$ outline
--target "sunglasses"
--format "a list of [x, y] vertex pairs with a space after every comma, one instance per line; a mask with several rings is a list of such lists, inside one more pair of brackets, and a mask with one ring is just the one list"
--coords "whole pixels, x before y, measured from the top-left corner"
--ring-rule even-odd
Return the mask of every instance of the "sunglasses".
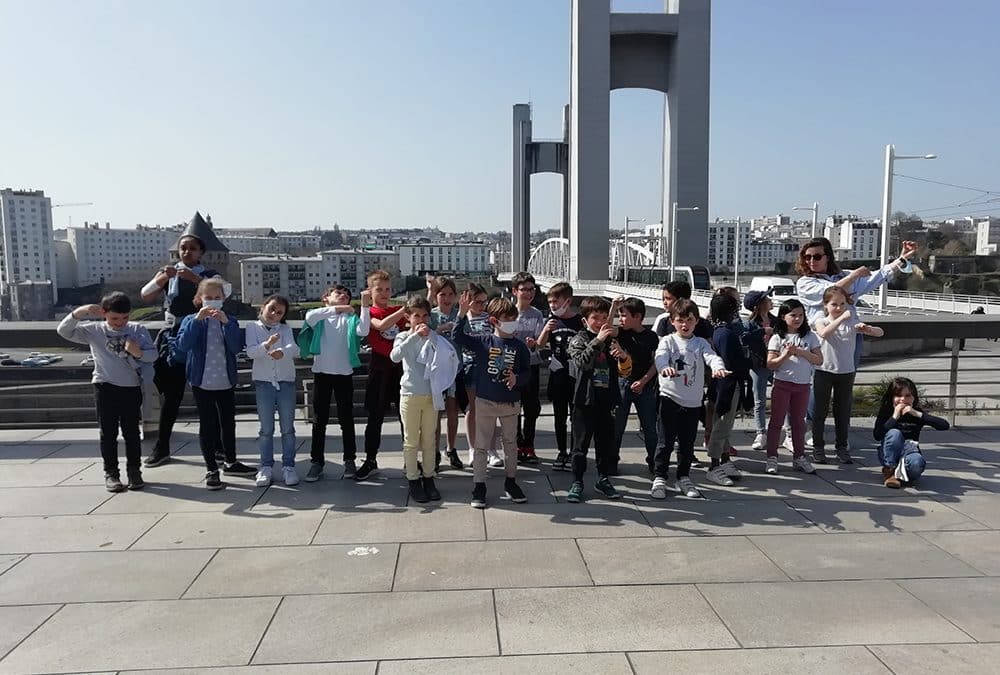
[[818, 261], [824, 258], [826, 255], [824, 252], [819, 254], [803, 254], [803, 259], [807, 261]]

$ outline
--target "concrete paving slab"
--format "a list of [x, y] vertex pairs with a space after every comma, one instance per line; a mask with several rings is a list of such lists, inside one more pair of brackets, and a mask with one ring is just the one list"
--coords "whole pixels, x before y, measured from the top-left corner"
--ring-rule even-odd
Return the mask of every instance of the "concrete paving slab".
[[[348, 662], [344, 663], [316, 663], [286, 664], [275, 666], [246, 666], [211, 668], [208, 675], [359, 675], [375, 675], [378, 664], [374, 662]], [[139, 670], [119, 671], [118, 675], [205, 675], [207, 670], [195, 668], [196, 669]]]
[[26, 557], [25, 555], [0, 555], [0, 574], [2, 574], [11, 568]]
[[[278, 603], [278, 598], [252, 599], [180, 600], [101, 603], [67, 605], [7, 656], [0, 666], [9, 673], [46, 672], [56, 673], [106, 669], [120, 670], [140, 663], [151, 668], [224, 666], [247, 664]], [[102, 640], [94, 640], [95, 633], [102, 636]]]
[[920, 536], [985, 574], [992, 576], [1000, 576], [1000, 531], [969, 531], [967, 532], [922, 532]]
[[33, 554], [0, 578], [0, 604], [4, 605], [170, 599], [178, 599], [215, 552], [210, 550], [188, 550], [184, 551], [110, 551], [48, 554]]
[[309, 544], [324, 514], [320, 512], [299, 512], [285, 511], [265, 514], [246, 512], [216, 513], [169, 513], [135, 544], [132, 549], [211, 548], [238, 547], [250, 544], [258, 546], [303, 545]]
[[284, 663], [289, 660], [291, 646], [299, 643], [303, 635], [309, 635], [309, 658], [329, 661], [498, 655], [492, 595], [490, 591], [436, 591], [287, 597], [283, 600], [253, 660], [254, 664]]
[[[150, 483], [167, 484], [179, 484], [196, 485], [204, 482], [206, 470], [201, 460], [192, 459], [176, 459], [163, 466], [151, 468], [144, 467], [142, 471], [144, 480]], [[60, 485], [104, 485], [103, 465], [98, 461], [86, 469], [62, 481]], [[222, 477], [227, 484], [249, 487], [253, 486], [253, 481], [243, 478]], [[40, 468], [46, 460], [42, 460], [31, 466]]]
[[729, 632], [695, 588], [689, 584], [672, 586], [571, 588], [553, 589], [500, 589], [495, 592], [501, 649], [504, 654], [517, 654], [657, 649], [725, 648], [738, 646]]
[[9, 518], [0, 518], [0, 553], [34, 553], [76, 551], [122, 550], [128, 547], [160, 519], [162, 515], [152, 514], [131, 514], [127, 515], [85, 515]]
[[522, 675], [527, 672], [536, 675], [561, 675], [574, 672], [596, 672], [605, 675], [633, 675], [627, 659], [624, 653], [612, 654], [572, 654], [493, 657], [396, 661], [380, 661], [378, 671], [380, 675]]
[[917, 486], [898, 490], [885, 488], [880, 466], [863, 467], [859, 466], [834, 472], [823, 472], [823, 478], [847, 494], [853, 496], [885, 499], [920, 496], [931, 498], [939, 497], [950, 498], [972, 491], [977, 492], [983, 489], [970, 481], [940, 470], [933, 470], [926, 472]]
[[399, 545], [389, 544], [375, 547], [333, 546], [292, 546], [257, 548], [229, 548], [220, 550], [186, 593], [184, 597], [231, 597], [265, 595], [288, 595], [391, 590]]
[[608, 501], [596, 502], [577, 504], [562, 503], [554, 504], [532, 504], [500, 506], [493, 503], [485, 511], [487, 537], [491, 540], [518, 539], [559, 539], [601, 537], [647, 537], [656, 535], [633, 503], [626, 501], [612, 502]]
[[899, 582], [901, 586], [932, 608], [946, 617], [979, 642], [1000, 642], [1000, 617], [997, 612], [1000, 605], [1000, 577], [970, 579], [911, 580]]
[[0, 489], [0, 517], [20, 516], [77, 515], [89, 513], [113, 496], [101, 486], [58, 486], [54, 487], [28, 487]]
[[868, 499], [848, 497], [806, 500], [791, 500], [787, 502], [792, 508], [824, 530], [831, 532], [880, 532], [983, 529], [983, 525], [939, 502], [928, 499], [906, 497], [882, 499]]
[[[443, 502], [447, 504], [469, 505], [473, 484], [471, 472], [450, 470], [441, 472], [435, 483], [442, 496]], [[524, 492], [529, 504], [540, 504], [553, 503], [557, 501], [547, 474], [532, 467], [519, 467], [516, 481]], [[504, 477], [501, 470], [492, 470], [487, 480], [487, 489], [488, 499], [497, 503], [512, 505], [504, 492]]]
[[[0, 607], [0, 659], [33, 631], [55, 613], [61, 607], [58, 605], [42, 605], [34, 606]], [[5, 669], [5, 664], [0, 661], [0, 669]]]
[[529, 540], [525, 541], [496, 541], [402, 544], [393, 590], [430, 590], [568, 586], [593, 585], [575, 541], [571, 540]]
[[981, 576], [979, 571], [929, 543], [914, 533], [842, 533], [834, 536], [802, 538], [787, 535], [757, 536], [751, 537], [751, 541], [794, 580], [838, 580]]
[[667, 500], [639, 506], [640, 510], [659, 536], [747, 535], [756, 534], [807, 532], [821, 533], [807, 519], [789, 507], [784, 501], [757, 499], [744, 501], [726, 500], [714, 501], [670, 496]]
[[[222, 512], [247, 511], [261, 495], [264, 489], [239, 484], [229, 485], [225, 490], [211, 491], [200, 485], [152, 482], [148, 482], [142, 491], [117, 494], [106, 500], [94, 513], [101, 514], [130, 513]], [[60, 487], [55, 489], [64, 490], [76, 488]]]
[[254, 511], [286, 510], [306, 510], [361, 507], [405, 507], [407, 499], [407, 491], [402, 481], [385, 484], [367, 482], [359, 483], [353, 480], [332, 479], [328, 477], [312, 483], [302, 482], [296, 486], [272, 485], [259, 499], [253, 508]]
[[868, 649], [897, 672], [909, 675], [939, 675], [944, 672], [953, 675], [981, 675], [991, 668], [988, 664], [996, 664], [1000, 659], [1000, 644], [988, 644], [909, 645], [905, 646], [888, 645], [870, 646]]
[[[35, 486], [54, 486], [74, 475], [86, 470], [94, 464], [91, 462], [65, 462], [48, 465], [32, 464], [6, 464], [0, 472], [0, 488]], [[104, 484], [104, 478], [103, 471], [98, 463], [98, 468], [101, 472], [100, 486]]]
[[43, 429], [0, 429], [0, 444], [12, 444], [23, 443], [38, 438], [47, 432]]
[[28, 464], [50, 455], [66, 445], [62, 443], [44, 443], [29, 441], [23, 442], [6, 442], [0, 443], [0, 464]]
[[846, 645], [872, 643], [893, 644], [943, 642], [969, 642], [970, 638], [893, 582], [879, 581], [841, 581], [819, 582], [800, 581], [768, 583], [699, 584], [698, 587], [721, 618], [744, 647], [793, 647]]
[[369, 507], [327, 511], [314, 540], [314, 544], [353, 543], [460, 541], [485, 539], [482, 512], [469, 506], [428, 506], [396, 508]]
[[947, 503], [952, 509], [973, 519], [992, 529], [1000, 529], [1000, 494], [992, 494], [988, 495], [967, 495]]
[[579, 539], [578, 543], [588, 570], [596, 585], [610, 585], [694, 583], [701, 581], [786, 581], [788, 577], [744, 537], [695, 538], [681, 537], [662, 537], [657, 538], [615, 539]]
[[[100, 444], [96, 441], [71, 441], [63, 444], [52, 453], [39, 460], [46, 462], [66, 461], [71, 462], [101, 462]], [[195, 455], [200, 459], [200, 451], [190, 449], [191, 443], [182, 442], [172, 444], [171, 451], [172, 456], [184, 455], [188, 458], [193, 459]], [[125, 447], [124, 440], [119, 436], [118, 443], [118, 450], [120, 462], [124, 471], [125, 465]], [[152, 451], [153, 442], [143, 442], [143, 458]]]
[[812, 675], [842, 675], [847, 672], [856, 675], [886, 675], [892, 672], [864, 647], [854, 646], [850, 647], [820, 647], [795, 649], [785, 648], [696, 651], [650, 652], [633, 652], [628, 655], [636, 675], [656, 675], [669, 672], [679, 672], [691, 675], [713, 675], [737, 670], [743, 675], [771, 675], [775, 673], [808, 673]]

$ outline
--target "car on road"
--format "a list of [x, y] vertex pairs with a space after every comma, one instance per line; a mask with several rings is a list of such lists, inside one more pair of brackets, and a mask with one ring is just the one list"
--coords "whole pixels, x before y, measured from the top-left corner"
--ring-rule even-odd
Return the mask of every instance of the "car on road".
[[44, 366], [49, 364], [48, 360], [38, 356], [34, 357], [29, 357], [23, 360], [21, 363], [22, 366], [35, 367], [39, 367]]
[[20, 362], [10, 357], [0, 360], [0, 366], [15, 366], [20, 365]]
[[0, 361], [11, 358], [10, 354], [6, 353], [0, 353]]
[[90, 366], [94, 364], [94, 357], [92, 356], [88, 356], [81, 360], [80, 365], [83, 366]]

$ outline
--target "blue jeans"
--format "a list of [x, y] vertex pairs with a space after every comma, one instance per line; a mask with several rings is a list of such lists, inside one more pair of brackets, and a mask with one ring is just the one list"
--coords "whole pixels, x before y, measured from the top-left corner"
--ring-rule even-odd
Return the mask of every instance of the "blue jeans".
[[879, 459], [884, 467], [895, 468], [900, 461], [905, 461], [907, 475], [911, 483], [917, 481], [924, 471], [926, 463], [918, 448], [911, 444], [907, 444], [901, 432], [897, 429], [891, 429], [886, 434], [878, 450]]
[[631, 391], [631, 382], [621, 377], [619, 383], [621, 402], [615, 411], [615, 430], [614, 461], [618, 463], [620, 456], [620, 449], [630, 410], [634, 404], [638, 416], [646, 450], [646, 460], [648, 465], [652, 465], [655, 455], [657, 443], [657, 407], [658, 385], [656, 378], [651, 379], [638, 395]]
[[771, 379], [773, 370], [765, 368], [760, 369], [751, 369], [750, 374], [753, 386], [754, 404], [754, 416], [756, 431], [759, 434], [767, 434], [767, 428], [766, 404], [767, 400], [767, 386]]
[[274, 453], [273, 442], [275, 409], [278, 411], [282, 444], [282, 464], [286, 467], [295, 467], [296, 441], [294, 427], [294, 418], [296, 398], [296, 382], [280, 382], [277, 390], [271, 382], [255, 381], [256, 403], [260, 424], [258, 443], [262, 467], [274, 467]]

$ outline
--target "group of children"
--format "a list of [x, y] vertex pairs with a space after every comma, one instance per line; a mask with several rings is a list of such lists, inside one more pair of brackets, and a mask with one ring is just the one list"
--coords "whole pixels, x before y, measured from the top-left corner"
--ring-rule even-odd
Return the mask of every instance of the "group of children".
[[[691, 477], [698, 426], [703, 423], [710, 464], [706, 479], [729, 487], [744, 476], [733, 462], [732, 429], [738, 410], [754, 410], [758, 433], [753, 447], [766, 449], [766, 473], [777, 474], [779, 441], [785, 427], [794, 470], [815, 472], [805, 452], [805, 430], [811, 389], [815, 400], [812, 422], [813, 461], [826, 462], [823, 431], [832, 397], [836, 455], [841, 462], [851, 463], [847, 439], [852, 404], [858, 334], [879, 337], [883, 331], [856, 320], [847, 291], [832, 285], [823, 295], [823, 315], [810, 326], [802, 303], [789, 299], [771, 316], [767, 293], [748, 293], [742, 301], [751, 318], [741, 318], [737, 290], [722, 288], [712, 297], [709, 319], [702, 319], [687, 282], [671, 281], [663, 288], [664, 313], [647, 329], [644, 302], [635, 298], [584, 297], [577, 312], [572, 306], [573, 288], [567, 283], [554, 284], [547, 293], [548, 317], [534, 306], [535, 279], [523, 271], [512, 278], [513, 302], [472, 283], [460, 294], [451, 278], [429, 278], [427, 297], [411, 296], [403, 306], [390, 306], [391, 278], [382, 269], [369, 275], [356, 312], [349, 288], [334, 284], [322, 296], [323, 307], [309, 311], [297, 339], [286, 322], [290, 302], [277, 294], [266, 299], [257, 318], [241, 332], [237, 319], [223, 309], [228, 289], [220, 276], [193, 272], [190, 259], [184, 270], [163, 268], [143, 291], [144, 297], [161, 288], [176, 311], [180, 297], [191, 307], [155, 343], [143, 326], [129, 321], [130, 301], [123, 293], [110, 293], [100, 304], [77, 308], [58, 325], [60, 336], [90, 346], [94, 357], [93, 380], [107, 490], [142, 489], [139, 434], [143, 377], [153, 366], [181, 368], [196, 400], [207, 489], [224, 488], [220, 474], [252, 477], [261, 488], [273, 482], [275, 412], [281, 436], [283, 483], [294, 486], [300, 480], [295, 461], [296, 358], [311, 358], [313, 416], [310, 465], [304, 479], [313, 483], [324, 474], [326, 430], [335, 404], [342, 440], [344, 477], [362, 481], [376, 474], [385, 412], [397, 405], [402, 429], [404, 465], [412, 500], [422, 503], [442, 498], [433, 480], [440, 467], [440, 419], [446, 417], [446, 459], [454, 469], [465, 468], [457, 448], [458, 416], [464, 411], [473, 479], [472, 507], [487, 506], [487, 467], [504, 468], [504, 493], [516, 504], [527, 500], [516, 480], [518, 463], [538, 463], [533, 440], [540, 409], [540, 370], [549, 368], [547, 394], [553, 408], [557, 454], [551, 467], [574, 474], [566, 501], [582, 502], [589, 449], [593, 443], [597, 474], [593, 489], [606, 499], [621, 497], [610, 478], [619, 475], [620, 448], [630, 408], [636, 408], [652, 481], [651, 498], [666, 499], [671, 456], [676, 446], [675, 490], [689, 497], [702, 496]], [[874, 429], [886, 487], [897, 488], [918, 479], [925, 467], [918, 443], [922, 425], [945, 430], [948, 422], [921, 412], [915, 384], [899, 377], [888, 388]], [[235, 398], [238, 352], [250, 357], [259, 421], [260, 467], [249, 467], [236, 459]], [[363, 338], [371, 349], [365, 400], [364, 459], [359, 467], [353, 413], [354, 374]], [[121, 481], [116, 451], [119, 427], [125, 440], [127, 481]], [[156, 467], [169, 459], [169, 445], [161, 442], [145, 464]], [[764, 396], [772, 379], [770, 419], [764, 427]], [[170, 282], [183, 272], [189, 291]]]

